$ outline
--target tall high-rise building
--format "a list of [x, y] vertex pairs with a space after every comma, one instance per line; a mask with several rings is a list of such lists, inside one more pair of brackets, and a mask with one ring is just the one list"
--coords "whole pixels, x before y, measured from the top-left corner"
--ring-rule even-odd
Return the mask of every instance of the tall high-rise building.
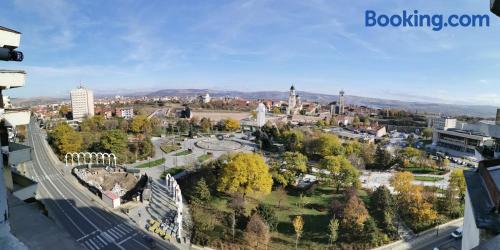
[[85, 117], [92, 117], [94, 114], [94, 99], [92, 91], [81, 86], [79, 88], [71, 90], [70, 95], [71, 99], [71, 103], [73, 118], [75, 120], [79, 120]]

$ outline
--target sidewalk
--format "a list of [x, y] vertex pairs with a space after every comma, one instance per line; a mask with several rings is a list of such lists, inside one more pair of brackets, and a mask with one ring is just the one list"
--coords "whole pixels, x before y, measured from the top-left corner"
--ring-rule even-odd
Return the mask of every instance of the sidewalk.
[[463, 224], [463, 217], [458, 219], [454, 220], [427, 230], [416, 235], [416, 237], [408, 241], [402, 240], [397, 241], [374, 249], [375, 250], [399, 250], [414, 249], [420, 246], [426, 245], [432, 242], [437, 241], [450, 237], [450, 235], [457, 227], [461, 227]]

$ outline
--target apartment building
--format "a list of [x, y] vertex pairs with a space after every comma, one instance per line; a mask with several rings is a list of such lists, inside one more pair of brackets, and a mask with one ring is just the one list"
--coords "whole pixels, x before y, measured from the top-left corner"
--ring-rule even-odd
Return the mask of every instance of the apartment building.
[[86, 117], [92, 117], [94, 114], [94, 97], [92, 91], [81, 86], [79, 88], [71, 90], [70, 94], [72, 111], [74, 121], [75, 120], [80, 120]]

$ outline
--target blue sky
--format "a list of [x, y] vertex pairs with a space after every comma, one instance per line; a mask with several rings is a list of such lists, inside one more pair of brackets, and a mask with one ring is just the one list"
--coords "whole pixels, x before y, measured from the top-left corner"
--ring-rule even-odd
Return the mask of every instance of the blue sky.
[[437, 0], [433, 1], [373, 0], [358, 1], [346, 0], [217, 1], [171, 0], [126, 1], [29, 0], [6, 1], [0, 10], [0, 24], [23, 32], [21, 49], [26, 55], [23, 63], [0, 63], [0, 67], [24, 69], [30, 74], [25, 88], [8, 91], [13, 96], [67, 96], [68, 91], [81, 82], [94, 90], [107, 92], [133, 90], [146, 91], [165, 88], [200, 88], [242, 90], [286, 90], [292, 82], [299, 90], [335, 94], [342, 88], [350, 95], [417, 101], [500, 105], [500, 19], [491, 14], [491, 28], [450, 28], [437, 32], [427, 28], [365, 28], [364, 23], [364, 11], [370, 9], [381, 13], [396, 14], [405, 10], [433, 14], [489, 14], [489, 0]]

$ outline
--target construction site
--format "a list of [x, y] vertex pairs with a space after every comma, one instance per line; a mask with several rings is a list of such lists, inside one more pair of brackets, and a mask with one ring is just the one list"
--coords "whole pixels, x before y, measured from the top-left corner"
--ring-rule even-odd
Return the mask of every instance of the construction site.
[[122, 203], [133, 200], [140, 201], [143, 189], [147, 182], [147, 176], [141, 175], [135, 173], [127, 172], [124, 168], [117, 166], [114, 167], [94, 165], [91, 167], [84, 165], [73, 168], [73, 173], [82, 185], [86, 186], [90, 191], [99, 196], [107, 203], [109, 203], [112, 208], [116, 208]]

